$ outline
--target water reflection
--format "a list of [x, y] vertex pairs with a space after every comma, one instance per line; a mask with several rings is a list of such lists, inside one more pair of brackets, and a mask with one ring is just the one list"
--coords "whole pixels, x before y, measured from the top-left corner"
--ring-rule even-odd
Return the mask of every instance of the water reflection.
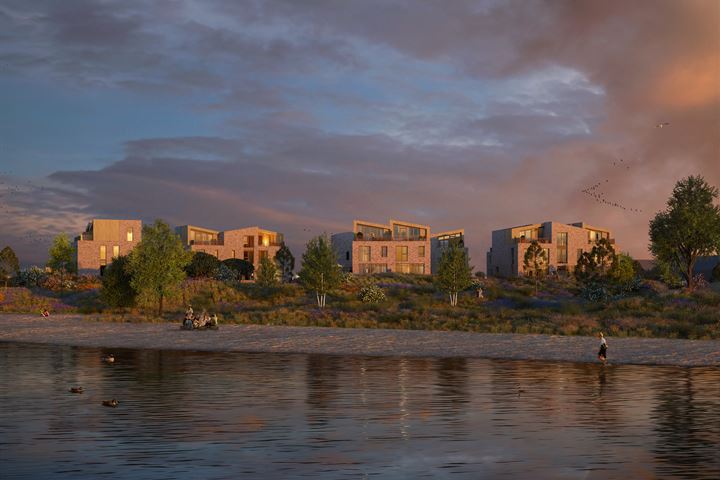
[[[255, 354], [223, 354], [87, 349], [0, 344], [0, 471], [5, 478], [96, 478], [105, 474], [118, 478], [284, 478], [295, 477], [330, 478], [378, 476], [382, 478], [720, 478], [720, 368], [699, 369], [473, 360], [460, 358], [424, 359]], [[116, 397], [121, 403], [117, 409], [103, 408], [100, 401]], [[68, 394], [67, 388], [78, 384], [86, 388], [83, 395]], [[99, 359], [112, 352], [118, 360], [110, 366]]]

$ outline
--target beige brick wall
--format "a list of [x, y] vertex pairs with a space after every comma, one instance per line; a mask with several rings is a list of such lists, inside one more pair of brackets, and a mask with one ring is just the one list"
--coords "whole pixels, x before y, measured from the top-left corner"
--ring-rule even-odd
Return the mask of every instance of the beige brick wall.
[[[269, 238], [270, 244], [264, 246], [258, 237], [263, 236], [274, 236], [276, 232], [271, 232], [255, 227], [246, 228], [231, 230], [220, 232], [218, 238], [223, 245], [201, 245], [195, 244], [190, 246], [191, 250], [195, 252], [203, 252], [216, 256], [220, 261], [232, 258], [244, 259], [245, 252], [252, 253], [252, 262], [255, 268], [258, 269], [261, 252], [266, 252], [270, 258], [274, 258], [281, 246], [272, 244], [273, 239]], [[252, 247], [245, 247], [246, 237], [253, 237]]]
[[[377, 264], [387, 264], [388, 271], [397, 272], [396, 246], [406, 246], [408, 250], [408, 256], [407, 260], [400, 263], [420, 264], [424, 265], [424, 274], [431, 274], [431, 260], [430, 239], [423, 241], [365, 241], [357, 240], [352, 242], [352, 251], [351, 256], [353, 272], [360, 272], [360, 264], [370, 263]], [[361, 251], [361, 247], [370, 247], [370, 262], [362, 261]], [[387, 247], [387, 257], [382, 256], [382, 247]], [[424, 256], [420, 256], [419, 247], [424, 247]]]

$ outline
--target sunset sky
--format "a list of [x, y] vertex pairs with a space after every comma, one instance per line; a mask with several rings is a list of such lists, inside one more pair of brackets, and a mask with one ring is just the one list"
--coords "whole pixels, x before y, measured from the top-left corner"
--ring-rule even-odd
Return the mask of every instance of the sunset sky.
[[[310, 236], [350, 230], [354, 218], [383, 222], [391, 218], [429, 224], [434, 231], [465, 227], [472, 265], [484, 270], [491, 230], [541, 221], [584, 222], [612, 229], [619, 245], [637, 258], [647, 258], [648, 221], [665, 203], [677, 179], [700, 173], [712, 184], [720, 187], [720, 0], [577, 1], [308, 1], [168, 0], [146, 1], [3, 0], [0, 6], [0, 246], [12, 245], [24, 264], [44, 263], [50, 237], [62, 231], [76, 236], [92, 218], [163, 218], [172, 225], [193, 224], [221, 230], [256, 225], [283, 232], [298, 260]], [[599, 182], [605, 198], [628, 207], [628, 211], [598, 203], [581, 191]]]

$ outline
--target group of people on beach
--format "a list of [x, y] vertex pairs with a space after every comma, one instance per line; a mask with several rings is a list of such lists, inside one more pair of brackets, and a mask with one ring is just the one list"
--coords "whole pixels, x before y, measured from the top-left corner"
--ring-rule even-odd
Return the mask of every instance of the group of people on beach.
[[195, 315], [191, 305], [188, 305], [183, 324], [183, 328], [190, 329], [218, 327], [218, 318], [216, 313], [209, 315], [206, 309], [203, 309], [200, 315]]

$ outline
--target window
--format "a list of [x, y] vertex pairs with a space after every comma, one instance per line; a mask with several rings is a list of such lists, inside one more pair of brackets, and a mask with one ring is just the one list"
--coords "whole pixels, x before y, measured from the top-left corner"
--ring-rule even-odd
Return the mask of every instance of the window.
[[382, 246], [381, 249], [381, 257], [387, 257], [388, 255], [388, 247], [386, 246]]
[[245, 251], [243, 257], [244, 260], [250, 263], [254, 264], [254, 252], [252, 251]]
[[425, 247], [424, 245], [422, 246], [418, 246], [418, 257], [421, 257], [419, 258], [425, 257]]
[[267, 258], [268, 256], [268, 251], [264, 250], [259, 252], [259, 259]]
[[102, 244], [99, 248], [99, 255], [100, 265], [106, 265], [107, 263], [107, 259], [106, 246]]
[[236, 250], [233, 249], [232, 252], [232, 257], [233, 259], [236, 258]]
[[568, 261], [568, 257], [567, 232], [559, 232], [557, 235], [557, 264], [566, 264]]
[[245, 239], [244, 243], [244, 247], [246, 247], [250, 248], [254, 247], [254, 236], [246, 236]]
[[357, 224], [356, 239], [373, 240], [391, 240], [391, 234], [389, 229], [385, 228], [370, 226], [369, 225]]
[[130, 226], [127, 230], [127, 240], [128, 242], [132, 242], [133, 240], [133, 228], [131, 227]]
[[583, 254], [583, 250], [584, 249], [581, 248], [577, 249], [577, 260], [579, 261], [581, 257]]
[[119, 246], [115, 245], [114, 247], [113, 245], [113, 253], [112, 257], [115, 258], [117, 258], [119, 255]]
[[383, 273], [388, 271], [387, 264], [368, 263], [364, 264], [359, 264], [358, 269], [358, 273], [364, 274]]
[[215, 253], [216, 258], [219, 258], [219, 250], [216, 250]]
[[510, 252], [511, 258], [511, 267], [514, 267], [515, 263], [515, 250], [513, 246], [511, 249], [511, 254]]
[[349, 262], [350, 258], [350, 252], [348, 251], [346, 251], [346, 260], [348, 260]]
[[394, 240], [426, 240], [427, 236], [427, 230], [423, 228], [416, 227], [412, 227], [404, 225], [394, 224]]
[[395, 263], [395, 271], [399, 273], [403, 273], [424, 274], [425, 272], [425, 265], [421, 263]]
[[396, 262], [407, 262], [408, 260], [408, 246], [396, 246], [396, 259], [395, 257]]
[[366, 262], [370, 262], [371, 256], [371, 247], [369, 246], [361, 246], [360, 249], [360, 261], [365, 263]]

